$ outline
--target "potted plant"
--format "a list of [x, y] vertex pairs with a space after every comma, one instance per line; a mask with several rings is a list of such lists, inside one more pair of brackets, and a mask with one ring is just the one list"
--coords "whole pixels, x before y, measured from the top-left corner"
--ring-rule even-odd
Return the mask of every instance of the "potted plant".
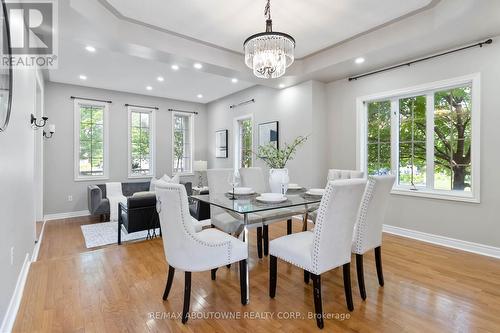
[[288, 189], [289, 178], [288, 173], [288, 169], [286, 169], [286, 164], [294, 158], [298, 147], [305, 143], [308, 137], [306, 136], [299, 136], [290, 144], [285, 143], [282, 149], [278, 148], [274, 142], [263, 146], [259, 146], [258, 149], [257, 157], [264, 161], [270, 169], [269, 183], [272, 193], [285, 193]]

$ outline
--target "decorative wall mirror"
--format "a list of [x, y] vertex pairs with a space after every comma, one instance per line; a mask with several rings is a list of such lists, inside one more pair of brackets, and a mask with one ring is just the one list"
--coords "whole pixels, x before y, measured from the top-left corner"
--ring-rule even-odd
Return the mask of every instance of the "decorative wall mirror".
[[259, 124], [259, 146], [265, 146], [269, 144], [273, 144], [276, 148], [279, 148], [279, 125], [278, 121], [274, 121], [272, 122], [268, 122]]
[[226, 129], [227, 130], [222, 130], [216, 131], [216, 158], [228, 158], [228, 130]]
[[[0, 68], [0, 132], [5, 131], [8, 125], [11, 111], [12, 95], [12, 70], [11, 66], [5, 66], [1, 65]], [[5, 1], [2, 0], [2, 10], [0, 14], [0, 25], [2, 30], [1, 33], [3, 44], [0, 49], [0, 59], [10, 59], [12, 55], [12, 52], [10, 40], [10, 29]], [[5, 60], [0, 63], [5, 63]]]

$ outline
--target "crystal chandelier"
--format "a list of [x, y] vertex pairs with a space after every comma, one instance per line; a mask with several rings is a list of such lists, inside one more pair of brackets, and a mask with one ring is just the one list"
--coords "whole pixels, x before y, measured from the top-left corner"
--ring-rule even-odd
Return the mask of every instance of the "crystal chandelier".
[[276, 32], [272, 32], [272, 23], [270, 5], [270, 0], [267, 0], [264, 13], [267, 17], [266, 22], [266, 31], [261, 33], [254, 34], [245, 40], [244, 44], [245, 62], [247, 66], [253, 70], [254, 75], [260, 78], [278, 78], [285, 74], [286, 69], [294, 62], [294, 57], [295, 39], [286, 33]]

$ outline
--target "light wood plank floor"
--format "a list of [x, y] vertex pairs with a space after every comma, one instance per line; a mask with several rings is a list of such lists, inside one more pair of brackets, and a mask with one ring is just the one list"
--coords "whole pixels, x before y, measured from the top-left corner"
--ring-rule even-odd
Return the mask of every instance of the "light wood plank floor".
[[[245, 307], [240, 304], [238, 271], [237, 267], [219, 269], [216, 281], [211, 281], [209, 273], [193, 273], [191, 309], [199, 319], [191, 318], [186, 326], [177, 319], [169, 319], [182, 311], [183, 291], [183, 272], [177, 272], [168, 302], [162, 301], [167, 269], [161, 239], [110, 246], [95, 250], [85, 249], [80, 224], [97, 223], [90, 218], [77, 218], [46, 223], [38, 261], [32, 264], [13, 332], [285, 332], [317, 332], [315, 320], [307, 318], [313, 310], [312, 285], [304, 285], [302, 270], [279, 261], [277, 297], [272, 300], [268, 297], [269, 259], [258, 260], [254, 243], [250, 255], [251, 303]], [[498, 332], [500, 328], [500, 260], [462, 252], [390, 235], [384, 235], [383, 255], [385, 287], [380, 288], [377, 282], [373, 253], [365, 256], [365, 275], [368, 298], [364, 303], [359, 296], [354, 263], [351, 271], [355, 310], [350, 313], [346, 310], [342, 279], [342, 271], [338, 269], [323, 275], [323, 309], [334, 318], [325, 321], [324, 332]], [[277, 224], [270, 227], [271, 239], [286, 234], [285, 224]], [[219, 315], [241, 316], [241, 320], [213, 318]], [[251, 233], [251, 240], [255, 243], [255, 234]], [[301, 229], [297, 223], [293, 231]]]

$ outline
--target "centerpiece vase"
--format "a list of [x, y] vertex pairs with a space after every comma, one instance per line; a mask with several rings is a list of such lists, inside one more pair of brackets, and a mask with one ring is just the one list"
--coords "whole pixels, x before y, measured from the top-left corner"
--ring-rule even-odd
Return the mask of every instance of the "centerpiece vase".
[[282, 184], [284, 188], [284, 194], [286, 194], [288, 187], [289, 181], [290, 181], [288, 173], [288, 169], [284, 168], [282, 169], [270, 169], [269, 174], [269, 182], [270, 188], [272, 193], [282, 193]]

